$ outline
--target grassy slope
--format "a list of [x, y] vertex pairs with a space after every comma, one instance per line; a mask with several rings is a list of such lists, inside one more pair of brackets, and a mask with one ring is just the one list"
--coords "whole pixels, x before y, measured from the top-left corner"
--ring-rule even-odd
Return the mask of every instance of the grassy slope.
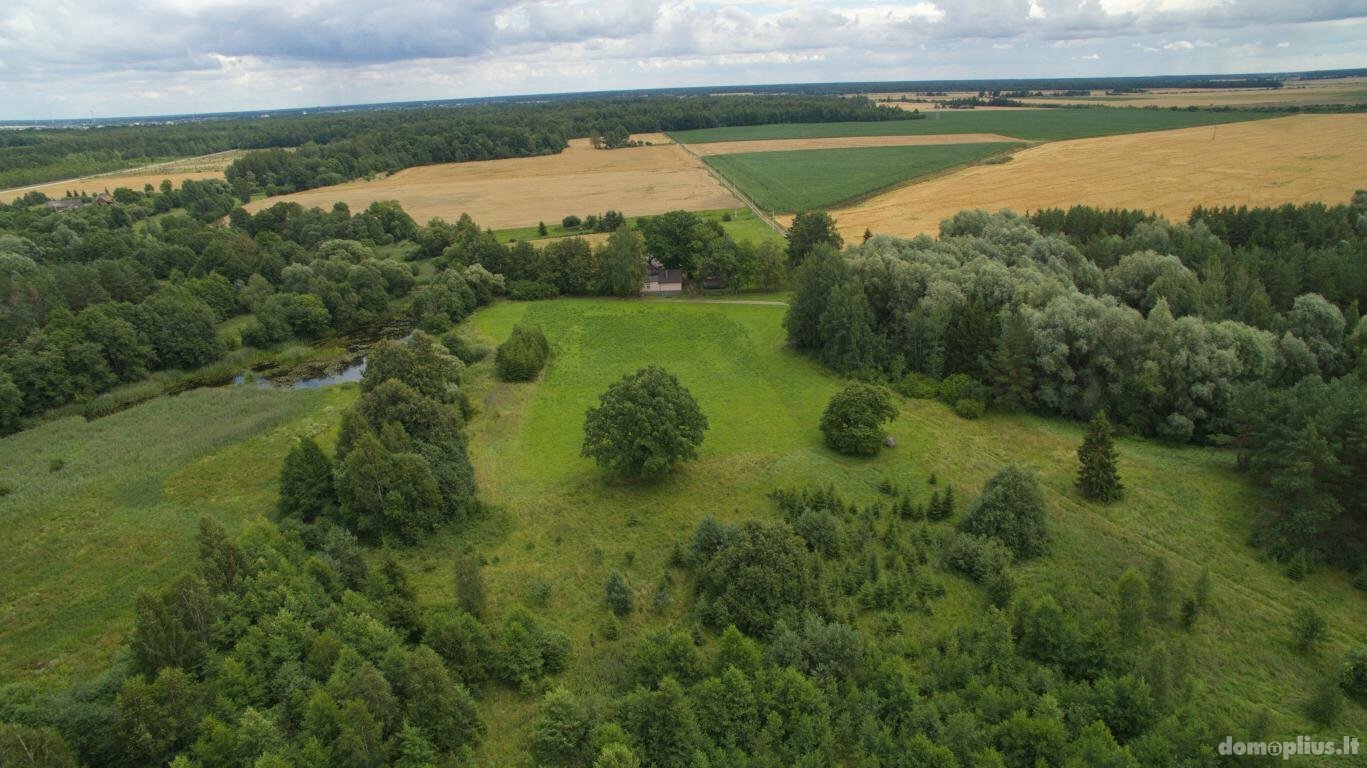
[[846, 122], [744, 126], [673, 132], [670, 136], [681, 143], [853, 136], [930, 135], [987, 132], [1033, 141], [1069, 139], [1227, 123], [1273, 116], [1252, 112], [1227, 112], [1097, 108], [1088, 109], [988, 110], [933, 110], [925, 119], [878, 122]]
[[[403, 552], [424, 603], [446, 603], [452, 599], [449, 564], [454, 553], [472, 547], [491, 561], [486, 576], [495, 613], [521, 601], [572, 638], [571, 685], [587, 689], [617, 678], [621, 653], [646, 630], [682, 617], [686, 589], [676, 584], [674, 609], [665, 618], [638, 612], [626, 621], [622, 640], [602, 641], [602, 583], [611, 568], [621, 568], [645, 603], [675, 543], [683, 541], [704, 514], [730, 519], [776, 515], [764, 494], [775, 488], [832, 483], [859, 501], [873, 500], [884, 477], [932, 491], [923, 481], [931, 471], [955, 486], [963, 505], [1004, 463], [1017, 462], [1039, 471], [1050, 498], [1056, 543], [1052, 554], [1022, 570], [1023, 585], [1077, 594], [1084, 603], [1109, 606], [1114, 580], [1129, 566], [1143, 567], [1153, 554], [1166, 554], [1184, 591], [1208, 564], [1214, 581], [1214, 608], [1190, 637], [1195, 673], [1210, 690], [1209, 705], [1238, 713], [1266, 705], [1286, 734], [1311, 730], [1297, 710], [1316, 671], [1367, 629], [1367, 601], [1338, 574], [1318, 573], [1297, 585], [1244, 544], [1256, 498], [1225, 451], [1172, 447], [1140, 440], [1121, 440], [1121, 470], [1131, 492], [1124, 502], [1103, 508], [1085, 502], [1071, 489], [1081, 425], [1027, 416], [993, 414], [980, 421], [962, 421], [937, 402], [907, 401], [892, 428], [900, 446], [868, 461], [842, 458], [821, 447], [817, 416], [840, 381], [783, 347], [782, 306], [564, 300], [533, 304], [501, 304], [478, 313], [469, 323], [486, 341], [500, 341], [522, 318], [543, 326], [556, 351], [540, 383], [513, 385], [492, 382], [485, 364], [476, 367], [472, 390], [482, 411], [472, 423], [472, 449], [484, 496], [499, 509], [467, 530], [444, 532], [417, 550]], [[648, 363], [664, 363], [695, 395], [712, 422], [699, 459], [656, 486], [609, 482], [578, 451], [584, 412], [611, 380]], [[515, 763], [535, 710], [533, 700], [497, 690], [483, 702], [491, 733], [480, 764]], [[907, 617], [907, 632], [928, 638], [985, 607], [981, 593], [958, 578], [945, 576], [949, 592], [932, 617]], [[1306, 660], [1289, 649], [1287, 624], [1293, 607], [1303, 601], [1316, 605], [1330, 621], [1332, 640], [1320, 659]], [[1337, 734], [1367, 727], [1367, 711], [1351, 707]], [[538, 606], [527, 597], [532, 586], [550, 584], [549, 602]]]
[[1019, 145], [1007, 143], [973, 143], [953, 145], [876, 147], [759, 152], [708, 156], [703, 160], [726, 177], [763, 209], [778, 212], [792, 212], [832, 206], [902, 182], [976, 160]]
[[[719, 222], [727, 233], [738, 242], [748, 240], [756, 243], [769, 239], [783, 241], [783, 236], [761, 220], [749, 209], [743, 206], [732, 209], [724, 209], [693, 212], [700, 217]], [[536, 226], [496, 230], [495, 234], [500, 242], [505, 243], [521, 240], [537, 240], [542, 239]], [[587, 234], [579, 230], [567, 230], [558, 224], [547, 224], [548, 238], [578, 236]], [[631, 217], [629, 222], [633, 227], [653, 216]], [[722, 216], [728, 213], [733, 217], [730, 221], [723, 221]]]
[[[126, 411], [88, 423], [80, 418], [65, 418], [0, 440], [0, 480], [15, 486], [0, 504], [0, 614], [0, 682], [23, 678], [52, 682], [90, 674], [106, 662], [132, 624], [136, 591], [166, 584], [191, 561], [197, 520], [209, 513], [231, 527], [273, 508], [280, 462], [294, 434], [332, 430], [353, 390], [281, 391], [242, 387], [191, 391], [178, 397], [162, 397]], [[48, 469], [53, 458], [66, 464], [55, 474]]]

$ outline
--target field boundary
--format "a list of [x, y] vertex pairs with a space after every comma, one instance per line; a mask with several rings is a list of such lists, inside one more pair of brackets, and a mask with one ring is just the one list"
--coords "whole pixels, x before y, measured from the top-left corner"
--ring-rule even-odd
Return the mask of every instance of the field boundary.
[[675, 145], [684, 149], [702, 167], [725, 188], [748, 207], [759, 219], [769, 225], [773, 230], [782, 235], [786, 235], [787, 230], [768, 212], [760, 208], [753, 200], [722, 174], [705, 161], [704, 157], [692, 149], [689, 145], [676, 140]]
[[80, 177], [47, 181], [24, 186], [0, 190], [0, 197], [12, 194], [20, 193], [60, 184], [73, 184], [120, 176], [126, 176], [154, 172], [165, 167], [189, 161], [207, 160], [220, 156], [243, 151], [239, 147], [203, 155], [182, 157], [146, 165], [120, 169], [112, 171]]

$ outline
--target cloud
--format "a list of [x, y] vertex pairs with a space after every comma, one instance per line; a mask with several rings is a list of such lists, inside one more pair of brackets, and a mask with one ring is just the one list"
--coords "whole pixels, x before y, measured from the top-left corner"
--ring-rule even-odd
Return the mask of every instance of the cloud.
[[[1190, 53], [1170, 60], [1227, 72], [1367, 65], [1367, 0], [1333, 0], [1296, 4], [1270, 0], [930, 0], [906, 4], [879, 0], [806, 0], [791, 4], [718, 0], [357, 0], [127, 0], [118, 4], [79, 0], [8, 0], [0, 8], [0, 118], [235, 109], [557, 91], [732, 83], [1096, 74], [1093, 62], [1104, 59], [1116, 74], [1151, 74], [1133, 50]], [[1089, 51], [1074, 58], [1053, 56], [1055, 47]]]

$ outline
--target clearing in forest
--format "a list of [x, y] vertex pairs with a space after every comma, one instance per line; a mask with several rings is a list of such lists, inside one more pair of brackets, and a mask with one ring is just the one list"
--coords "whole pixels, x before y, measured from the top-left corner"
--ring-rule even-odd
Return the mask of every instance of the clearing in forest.
[[912, 235], [937, 232], [940, 221], [965, 208], [1028, 210], [1079, 204], [1142, 209], [1184, 221], [1194, 206], [1246, 205], [1263, 206], [1320, 201], [1333, 204], [1346, 202], [1367, 177], [1367, 114], [1301, 115], [1236, 124], [1044, 144], [1017, 152], [1010, 162], [998, 165], [978, 165], [922, 183], [899, 188], [832, 213], [847, 238], [868, 229], [879, 234]]
[[451, 222], [467, 212], [482, 226], [499, 229], [557, 222], [568, 214], [582, 215], [613, 209], [631, 216], [661, 213], [672, 209], [709, 210], [735, 207], [740, 203], [685, 150], [673, 144], [597, 151], [580, 138], [560, 154], [535, 157], [430, 165], [405, 169], [382, 179], [351, 182], [253, 202], [246, 208], [253, 212], [283, 201], [327, 209], [340, 200], [356, 212], [378, 200], [396, 200], [419, 224], [437, 216]]

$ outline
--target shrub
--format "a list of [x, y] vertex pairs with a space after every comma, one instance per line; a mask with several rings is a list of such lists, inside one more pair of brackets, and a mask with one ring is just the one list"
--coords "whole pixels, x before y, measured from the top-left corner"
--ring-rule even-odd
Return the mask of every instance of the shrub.
[[881, 426], [896, 416], [898, 411], [883, 388], [863, 383], [852, 383], [835, 395], [830, 401], [821, 418], [820, 425], [827, 446], [838, 452], [851, 455], [875, 455], [887, 437]]
[[937, 396], [942, 402], [952, 405], [962, 399], [971, 397], [976, 383], [971, 376], [962, 373], [958, 373], [947, 377], [940, 381], [937, 387]]
[[1311, 567], [1309, 556], [1303, 548], [1295, 552], [1287, 563], [1286, 570], [1286, 575], [1293, 581], [1301, 581], [1309, 574]]
[[1342, 712], [1343, 706], [1342, 693], [1338, 681], [1331, 676], [1325, 676], [1317, 681], [1310, 697], [1305, 703], [1305, 711], [1311, 720], [1322, 727], [1330, 727], [1337, 721]]
[[614, 569], [609, 575], [605, 583], [605, 597], [607, 605], [617, 616], [622, 617], [631, 613], [634, 608], [635, 600], [633, 592], [620, 571]]
[[953, 409], [956, 414], [962, 418], [973, 420], [981, 417], [986, 412], [986, 405], [982, 400], [963, 398], [954, 402]]
[[542, 331], [534, 326], [519, 325], [514, 328], [509, 338], [498, 348], [495, 360], [496, 370], [500, 379], [510, 382], [527, 381], [534, 379], [542, 370], [550, 354], [550, 347]]
[[567, 230], [578, 228], [582, 223], [581, 219], [576, 215], [571, 214], [566, 216], [562, 219], [562, 227]]
[[945, 566], [966, 576], [976, 582], [985, 583], [989, 577], [998, 572], [1005, 570], [1013, 558], [1012, 552], [999, 542], [979, 536], [968, 534], [959, 534], [951, 538], [946, 547], [943, 557]]
[[1303, 605], [1298, 607], [1293, 615], [1291, 624], [1294, 646], [1300, 653], [1310, 653], [1328, 636], [1328, 625], [1322, 615], [1311, 606]]
[[987, 481], [981, 494], [969, 507], [959, 527], [965, 532], [987, 537], [999, 541], [1012, 551], [1016, 559], [1026, 559], [1043, 554], [1047, 549], [1049, 538], [1045, 500], [1037, 479], [1022, 469], [1013, 465], [1005, 468]]
[[10, 495], [14, 491], [14, 487], [10, 482], [0, 481], [0, 498]]
[[556, 286], [545, 282], [526, 280], [515, 280], [508, 285], [507, 294], [510, 299], [520, 301], [529, 301], [555, 299], [560, 293]]
[[908, 374], [897, 384], [896, 388], [899, 393], [907, 397], [917, 399], [934, 399], [938, 397], [939, 391], [939, 382], [924, 374], [914, 372]]
[[488, 357], [492, 350], [487, 346], [470, 341], [454, 331], [450, 331], [440, 337], [441, 342], [451, 354], [464, 363], [468, 365], [478, 362]]
[[677, 462], [694, 458], [709, 423], [689, 391], [671, 374], [659, 366], [649, 366], [619, 380], [600, 396], [598, 406], [590, 409], [586, 414], [582, 455], [595, 459], [602, 468], [623, 476], [640, 478], [661, 476]]
[[1362, 704], [1367, 705], [1367, 646], [1359, 645], [1349, 651], [1342, 662], [1340, 678], [1340, 682], [1347, 695]]

